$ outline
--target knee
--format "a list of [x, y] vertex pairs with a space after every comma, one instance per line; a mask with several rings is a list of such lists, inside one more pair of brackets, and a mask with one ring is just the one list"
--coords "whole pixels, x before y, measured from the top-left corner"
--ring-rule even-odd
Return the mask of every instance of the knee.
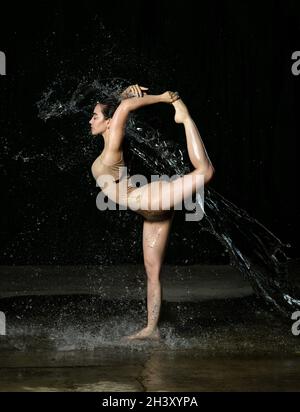
[[205, 171], [204, 176], [204, 182], [205, 184], [211, 181], [215, 173], [215, 171], [214, 167], [210, 164], [207, 170]]
[[159, 270], [161, 266], [161, 265], [160, 261], [156, 259], [155, 259], [148, 258], [144, 259], [144, 264], [146, 269], [153, 270]]
[[153, 286], [153, 287], [155, 286], [159, 286], [160, 284], [160, 279], [159, 274], [148, 274], [147, 272], [147, 282], [149, 286], [149, 284]]
[[159, 275], [161, 268], [161, 262], [157, 261], [159, 260], [149, 259], [144, 259], [144, 264], [148, 279], [151, 280], [157, 279]]

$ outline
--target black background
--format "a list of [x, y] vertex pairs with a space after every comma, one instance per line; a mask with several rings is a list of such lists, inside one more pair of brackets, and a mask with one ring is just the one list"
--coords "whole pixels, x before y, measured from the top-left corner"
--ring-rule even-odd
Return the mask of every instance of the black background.
[[[297, 1], [181, 1], [89, 1], [78, 4], [59, 1], [12, 4], [1, 11], [0, 49], [7, 54], [7, 76], [0, 76], [2, 209], [1, 218], [2, 235], [1, 264], [16, 264], [134, 262], [142, 260], [140, 237], [143, 219], [131, 212], [99, 212], [94, 203], [98, 192], [90, 172], [91, 163], [99, 153], [101, 142], [92, 140], [88, 133], [88, 123], [81, 117], [45, 122], [39, 119], [36, 104], [55, 80], [62, 79], [67, 86], [69, 77], [80, 80], [86, 73], [93, 79], [102, 74], [146, 85], [155, 93], [177, 89], [188, 105], [201, 133], [216, 172], [212, 187], [256, 218], [286, 243], [291, 243], [291, 257], [299, 256], [298, 226], [299, 218], [297, 199], [298, 183], [298, 105], [300, 78], [291, 74], [292, 53], [300, 48], [300, 8]], [[166, 260], [171, 263], [204, 262], [221, 262], [222, 248], [208, 236], [198, 235], [197, 227], [183, 221], [179, 213], [175, 220]], [[56, 156], [70, 163], [68, 167], [59, 169], [55, 160]], [[173, 136], [185, 146], [184, 137]], [[86, 155], [82, 157], [84, 147]]]

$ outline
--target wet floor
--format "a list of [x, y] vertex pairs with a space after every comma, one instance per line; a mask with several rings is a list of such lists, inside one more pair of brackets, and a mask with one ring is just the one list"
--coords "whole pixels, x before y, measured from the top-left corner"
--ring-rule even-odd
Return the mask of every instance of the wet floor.
[[[226, 273], [226, 277], [210, 275], [203, 279], [204, 290], [198, 289], [198, 299], [184, 299], [179, 283], [175, 283], [163, 301], [160, 322], [161, 342], [121, 342], [122, 337], [144, 326], [146, 318], [146, 301], [143, 295], [133, 294], [130, 299], [122, 299], [122, 294], [110, 300], [107, 295], [82, 293], [72, 294], [61, 294], [9, 296], [9, 291], [2, 287], [2, 293], [6, 295], [0, 299], [0, 310], [6, 314], [6, 336], [0, 336], [0, 391], [200, 391], [300, 391], [300, 337], [292, 334], [292, 320], [281, 316], [252, 294], [248, 284], [239, 283], [241, 279], [229, 276], [227, 271], [218, 270], [219, 275]], [[185, 285], [195, 285], [195, 278], [187, 275]], [[16, 288], [20, 294], [21, 283]], [[226, 287], [221, 289], [225, 279]]]
[[193, 350], [173, 351], [153, 348], [135, 351], [129, 350], [100, 350], [92, 353], [86, 352], [36, 353], [20, 354], [6, 357], [5, 366], [1, 366], [1, 376], [0, 381], [1, 391], [131, 391], [135, 392], [156, 391], [268, 391], [299, 391], [299, 381], [300, 355], [267, 357], [251, 356], [232, 356], [207, 358], [202, 352]]

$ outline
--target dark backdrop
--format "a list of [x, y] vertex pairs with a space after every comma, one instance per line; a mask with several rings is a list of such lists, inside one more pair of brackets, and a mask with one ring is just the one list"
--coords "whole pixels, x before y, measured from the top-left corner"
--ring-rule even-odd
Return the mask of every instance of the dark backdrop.
[[[202, 135], [216, 172], [212, 187], [255, 217], [285, 242], [291, 243], [291, 257], [299, 256], [298, 228], [299, 218], [297, 199], [298, 181], [298, 163], [297, 141], [299, 136], [297, 99], [300, 88], [300, 76], [292, 76], [292, 52], [300, 49], [300, 8], [297, 1], [184, 1], [116, 1], [63, 2], [58, 1], [13, 4], [1, 12], [1, 26], [0, 49], [7, 54], [7, 76], [0, 76], [2, 209], [1, 218], [2, 234], [0, 264], [17, 264], [134, 262], [141, 261], [141, 218], [131, 212], [99, 212], [94, 205], [98, 191], [90, 172], [91, 163], [101, 148], [101, 142], [92, 140], [88, 133], [88, 124], [79, 116], [45, 122], [38, 117], [37, 103], [55, 81], [67, 85], [68, 77], [80, 79], [88, 73], [89, 78], [97, 78], [100, 72], [112, 77], [121, 77], [133, 82], [147, 85], [155, 92], [178, 90], [188, 104]], [[222, 262], [223, 250], [209, 235], [199, 235], [199, 226], [184, 222], [180, 213], [175, 220], [166, 260], [170, 263], [205, 262]]]

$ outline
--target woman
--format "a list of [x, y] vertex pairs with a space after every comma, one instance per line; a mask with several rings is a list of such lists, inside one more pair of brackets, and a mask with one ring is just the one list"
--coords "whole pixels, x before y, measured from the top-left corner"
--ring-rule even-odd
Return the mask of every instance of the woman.
[[[178, 203], [191, 196], [204, 184], [210, 181], [214, 173], [214, 169], [206, 151], [199, 132], [189, 113], [187, 108], [177, 93], [168, 91], [160, 95], [148, 95], [145, 87], [134, 85], [126, 89], [121, 96], [121, 101], [116, 108], [110, 99], [96, 103], [92, 119], [90, 121], [92, 135], [102, 135], [104, 142], [104, 148], [101, 154], [94, 162], [92, 166], [92, 173], [105, 195], [119, 205], [125, 205], [140, 214], [144, 217], [143, 230], [143, 247], [144, 263], [147, 276], [147, 303], [148, 319], [147, 326], [137, 333], [125, 337], [126, 340], [141, 339], [160, 339], [158, 324], [161, 302], [161, 292], [160, 275], [174, 213], [174, 206]], [[157, 181], [146, 184], [140, 187], [134, 187], [129, 176], [119, 172], [124, 169], [122, 145], [126, 123], [130, 112], [145, 106], [157, 103], [163, 103], [172, 104], [175, 109], [175, 122], [183, 124], [185, 129], [189, 157], [195, 169], [191, 172], [172, 181]], [[110, 181], [107, 176], [112, 178]]]

